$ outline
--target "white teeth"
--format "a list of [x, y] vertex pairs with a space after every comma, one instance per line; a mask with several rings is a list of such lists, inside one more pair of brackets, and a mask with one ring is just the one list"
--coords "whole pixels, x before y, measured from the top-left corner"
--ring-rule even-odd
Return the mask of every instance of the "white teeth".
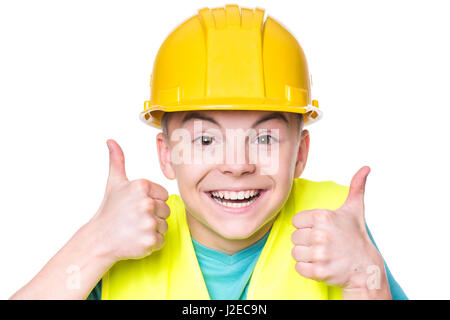
[[214, 197], [229, 200], [242, 200], [250, 198], [255, 196], [258, 194], [258, 190], [245, 190], [241, 191], [212, 191], [211, 193]]
[[[213, 199], [218, 203], [223, 206], [233, 208], [237, 208], [246, 207], [250, 205], [257, 200], [257, 196], [259, 193], [259, 191], [255, 189], [251, 190], [235, 191], [212, 191]], [[225, 201], [228, 200], [237, 200], [241, 200], [240, 202], [232, 201]], [[250, 199], [247, 201], [241, 201], [245, 199]]]
[[213, 192], [215, 191], [211, 192], [213, 196], [223, 198], [223, 196], [224, 196], [222, 192]]
[[212, 198], [221, 205], [232, 208], [237, 208], [246, 207], [253, 203], [253, 202], [257, 200], [257, 198], [252, 199], [248, 201], [244, 202], [236, 203], [238, 202], [228, 202], [221, 199], [216, 198]]

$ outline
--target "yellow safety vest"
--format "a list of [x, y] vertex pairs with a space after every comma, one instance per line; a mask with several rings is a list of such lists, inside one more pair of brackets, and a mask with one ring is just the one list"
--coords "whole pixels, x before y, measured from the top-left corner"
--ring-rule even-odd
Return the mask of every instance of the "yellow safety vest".
[[[167, 220], [169, 228], [165, 235], [165, 242], [163, 248], [146, 257], [139, 259], [132, 259], [119, 261], [112, 266], [102, 278], [102, 299], [210, 299], [192, 243], [186, 219], [184, 204], [178, 195], [170, 195], [167, 203], [171, 210], [171, 215]], [[250, 280], [247, 296], [248, 300], [257, 299], [342, 299], [341, 289], [327, 284], [302, 277], [295, 269], [295, 261], [290, 253], [294, 245], [291, 241], [291, 236], [295, 228], [292, 224], [292, 217], [300, 211], [319, 208], [333, 210], [338, 208], [344, 203], [348, 193], [348, 187], [340, 185], [330, 181], [322, 182], [316, 182], [300, 178], [296, 178], [287, 201], [282, 208], [271, 229], [269, 236], [257, 262]]]

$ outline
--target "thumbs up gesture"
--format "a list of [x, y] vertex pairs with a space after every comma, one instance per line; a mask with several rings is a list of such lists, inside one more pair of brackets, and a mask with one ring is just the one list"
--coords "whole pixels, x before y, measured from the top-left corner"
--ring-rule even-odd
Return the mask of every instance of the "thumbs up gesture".
[[125, 172], [124, 154], [119, 145], [113, 140], [107, 140], [110, 161], [109, 172], [104, 198], [97, 212], [88, 223], [94, 226], [94, 232], [97, 236], [98, 241], [103, 243], [104, 252], [114, 261], [125, 259], [141, 258], [162, 247], [164, 240], [163, 234], [167, 231], [168, 226], [165, 220], [170, 215], [170, 209], [165, 202], [168, 198], [168, 193], [162, 186], [144, 179], [129, 181]]
[[[371, 241], [366, 229], [364, 214], [364, 196], [366, 180], [370, 171], [369, 167], [363, 166], [354, 176], [351, 182], [348, 196], [344, 204], [335, 211], [322, 209], [309, 210], [300, 212], [295, 215], [292, 222], [296, 229], [292, 235], [292, 241], [295, 245], [291, 254], [296, 261], [296, 271], [304, 277], [319, 281], [323, 281], [329, 285], [342, 287], [343, 299], [347, 293], [352, 298], [359, 298], [353, 294], [357, 292], [361, 293], [360, 297], [366, 298], [370, 296], [369, 289], [386, 289], [384, 298], [389, 298], [389, 291], [382, 258]], [[378, 286], [369, 287], [370, 277], [379, 277], [374, 281]], [[381, 291], [372, 290], [373, 294]]]

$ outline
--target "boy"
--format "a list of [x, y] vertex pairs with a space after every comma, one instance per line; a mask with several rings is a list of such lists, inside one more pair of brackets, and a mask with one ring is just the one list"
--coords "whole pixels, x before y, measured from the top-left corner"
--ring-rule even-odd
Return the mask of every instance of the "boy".
[[373, 242], [364, 220], [364, 190], [369, 168], [364, 166], [354, 175], [349, 188], [330, 182], [315, 182], [299, 178], [305, 168], [309, 147], [309, 132], [302, 127], [319, 119], [318, 101], [311, 101], [308, 69], [302, 49], [290, 33], [269, 16], [263, 23], [264, 11], [228, 5], [223, 8], [203, 9], [172, 32], [162, 45], [154, 64], [151, 98], [141, 115], [144, 121], [164, 131], [156, 136], [160, 166], [167, 179], [177, 179], [180, 195], [171, 195], [161, 186], [144, 179], [129, 181], [126, 176], [123, 151], [114, 140], [107, 140], [110, 156], [110, 169], [104, 198], [95, 216], [79, 230], [30, 283], [16, 293], [13, 298], [85, 299], [97, 283], [89, 298], [114, 299], [400, 299], [407, 298], [390, 274]]

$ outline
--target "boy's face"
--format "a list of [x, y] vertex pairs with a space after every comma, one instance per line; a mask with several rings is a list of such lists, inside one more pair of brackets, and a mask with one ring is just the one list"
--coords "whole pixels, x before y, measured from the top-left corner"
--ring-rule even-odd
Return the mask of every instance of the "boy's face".
[[301, 131], [300, 122], [296, 113], [261, 111], [235, 111], [210, 110], [200, 111], [177, 112], [170, 114], [168, 122], [168, 139], [162, 133], [158, 134], [157, 141], [160, 164], [165, 176], [170, 179], [177, 179], [179, 190], [185, 206], [191, 233], [210, 234], [229, 240], [248, 239], [264, 230], [268, 230], [289, 195], [294, 177], [300, 176], [306, 164], [309, 146], [309, 135], [307, 130]]

